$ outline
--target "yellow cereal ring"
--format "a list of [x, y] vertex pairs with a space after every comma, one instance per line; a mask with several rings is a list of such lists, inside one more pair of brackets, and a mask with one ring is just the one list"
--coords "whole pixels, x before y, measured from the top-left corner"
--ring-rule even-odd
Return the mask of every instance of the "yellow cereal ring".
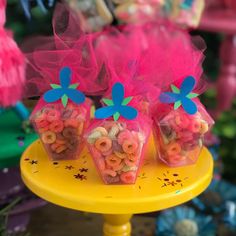
[[45, 133], [42, 133], [41, 138], [43, 142], [43, 143], [47, 144], [51, 144], [55, 142], [56, 140], [56, 134], [54, 132], [50, 131], [46, 131]]
[[110, 150], [112, 147], [112, 140], [107, 137], [100, 137], [100, 138], [96, 140], [95, 145], [95, 146], [98, 150], [102, 152], [106, 152]]
[[96, 131], [100, 133], [101, 133], [102, 136], [107, 136], [108, 134], [107, 130], [103, 127], [98, 127], [94, 129], [93, 132], [97, 132]]
[[206, 134], [204, 133], [208, 132], [209, 128], [208, 124], [205, 122], [201, 122], [200, 133], [202, 134]]

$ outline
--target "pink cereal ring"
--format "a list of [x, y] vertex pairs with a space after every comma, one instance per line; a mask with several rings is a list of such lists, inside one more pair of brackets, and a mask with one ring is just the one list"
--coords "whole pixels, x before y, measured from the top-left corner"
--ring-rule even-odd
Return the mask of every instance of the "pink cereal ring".
[[131, 184], [135, 182], [136, 177], [136, 173], [133, 171], [129, 171], [127, 172], [123, 172], [120, 176], [121, 181], [126, 184]]
[[102, 152], [102, 155], [105, 156], [110, 156], [112, 154], [113, 150], [111, 149], [105, 152]]
[[96, 163], [99, 170], [101, 171], [105, 170], [105, 166], [106, 168], [105, 163], [105, 162], [103, 158], [96, 158]]
[[51, 149], [54, 151], [56, 151], [57, 148], [61, 146], [62, 145], [56, 142], [51, 145]]
[[60, 118], [60, 114], [59, 111], [55, 110], [49, 110], [47, 114], [47, 120], [50, 122], [52, 122], [59, 119]]
[[95, 147], [91, 146], [89, 147], [91, 154], [95, 160], [103, 158], [102, 157], [102, 155]]
[[78, 118], [76, 117], [80, 114], [79, 111], [75, 110], [74, 109], [71, 115], [71, 118]]
[[137, 159], [135, 160], [131, 160], [133, 159], [126, 158], [124, 161], [127, 166], [132, 167], [137, 165]]
[[193, 119], [191, 122], [189, 128], [190, 126], [190, 131], [194, 132], [192, 133], [196, 133], [200, 132], [201, 128], [201, 123], [199, 119]]
[[37, 128], [46, 128], [49, 124], [49, 123], [44, 116], [40, 117], [39, 117], [35, 119], [35, 123]]
[[111, 156], [107, 156], [105, 159], [107, 165], [113, 168], [114, 168], [120, 165], [121, 161], [122, 160], [115, 155], [109, 155]]
[[127, 130], [123, 131], [121, 131], [118, 136], [118, 142], [121, 146], [123, 144], [125, 140], [133, 138], [132, 137], [131, 132]]
[[171, 143], [167, 145], [166, 146], [166, 151], [169, 157], [170, 156], [174, 156], [180, 153], [181, 151], [181, 146], [178, 144], [180, 143], [174, 142], [172, 143]]
[[175, 117], [175, 121], [176, 125], [184, 129], [188, 127], [190, 122], [190, 121], [186, 115], [182, 114], [180, 115], [176, 115]]
[[175, 156], [170, 156], [168, 157], [168, 161], [169, 163], [174, 165], [179, 164], [184, 161], [186, 160], [186, 156], [178, 155], [173, 155]]
[[62, 131], [64, 127], [63, 123], [64, 122], [60, 120], [56, 120], [50, 124], [49, 129], [54, 132], [59, 133]]
[[65, 127], [70, 127], [77, 128], [79, 124], [79, 123], [77, 119], [68, 119], [64, 121], [64, 122]]
[[103, 175], [106, 175], [114, 177], [118, 174], [116, 172], [110, 169], [106, 169], [104, 170], [103, 171]]
[[125, 140], [122, 145], [123, 151], [128, 154], [132, 154], [136, 152], [138, 148], [138, 142], [134, 141], [136, 140], [128, 139], [130, 140]]
[[95, 142], [95, 146], [98, 150], [102, 152], [106, 152], [110, 150], [112, 147], [112, 140], [110, 138], [106, 137], [102, 137], [98, 138]]

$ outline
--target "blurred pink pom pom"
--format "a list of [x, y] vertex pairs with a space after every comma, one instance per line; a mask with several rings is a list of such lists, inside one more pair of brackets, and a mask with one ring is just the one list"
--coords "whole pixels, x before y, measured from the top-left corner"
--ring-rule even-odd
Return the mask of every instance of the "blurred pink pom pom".
[[25, 78], [25, 62], [24, 57], [20, 50], [15, 42], [12, 37], [12, 33], [4, 29], [5, 19], [6, 21], [5, 14], [6, 4], [6, 0], [0, 0], [0, 107], [5, 107], [13, 105], [20, 99], [22, 94], [22, 90]]

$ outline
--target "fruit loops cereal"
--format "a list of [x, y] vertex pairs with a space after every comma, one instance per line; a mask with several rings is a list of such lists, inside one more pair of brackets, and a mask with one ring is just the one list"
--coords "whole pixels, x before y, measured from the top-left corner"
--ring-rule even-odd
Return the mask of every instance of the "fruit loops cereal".
[[88, 108], [84, 105], [77, 105], [70, 102], [65, 109], [60, 104], [50, 105], [45, 105], [34, 114], [32, 115], [31, 120], [36, 129], [45, 148], [52, 160], [61, 160], [76, 159], [83, 146], [82, 140], [84, 128], [88, 125], [89, 117], [89, 112]]
[[139, 167], [140, 167], [142, 158], [143, 148], [147, 138], [138, 126], [133, 122], [136, 125], [131, 125], [126, 123], [111, 121], [103, 121], [89, 132], [86, 136], [88, 147], [98, 169], [103, 180], [107, 184], [133, 184], [135, 183]]
[[155, 126], [154, 133], [156, 141], [158, 147], [158, 151], [160, 159], [170, 166], [181, 166], [185, 165], [194, 164], [197, 160], [201, 150], [203, 146], [203, 139], [204, 135], [209, 129], [212, 124], [199, 112], [194, 115], [189, 115], [180, 109], [177, 111], [172, 111], [159, 122], [155, 120]]

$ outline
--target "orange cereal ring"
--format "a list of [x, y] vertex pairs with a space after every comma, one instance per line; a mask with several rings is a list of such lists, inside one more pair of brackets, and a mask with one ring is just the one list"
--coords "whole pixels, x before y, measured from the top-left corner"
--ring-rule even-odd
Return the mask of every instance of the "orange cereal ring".
[[112, 147], [112, 140], [107, 137], [102, 137], [98, 138], [95, 142], [95, 146], [98, 150], [102, 152], [106, 152], [110, 150]]
[[77, 128], [79, 124], [79, 121], [76, 119], [68, 119], [64, 121], [64, 122], [65, 127], [70, 127]]
[[64, 122], [60, 120], [56, 120], [50, 124], [49, 129], [54, 132], [58, 133], [62, 131], [64, 127], [63, 123]]
[[60, 146], [56, 149], [56, 153], [60, 153], [66, 150], [67, 149], [66, 145], [62, 145]]
[[179, 143], [175, 142], [176, 143], [171, 143], [168, 145], [166, 145], [166, 151], [168, 155], [169, 156], [173, 156], [179, 154], [181, 151], [181, 145], [180, 147]]
[[115, 155], [109, 155], [111, 156], [107, 156], [105, 159], [106, 162], [108, 166], [113, 167], [113, 168], [119, 166], [122, 160]]
[[114, 177], [118, 174], [114, 171], [109, 169], [105, 169], [104, 171], [103, 169], [103, 175], [106, 175]]
[[39, 133], [43, 133], [49, 130], [49, 126], [45, 126], [47, 127], [39, 128], [38, 131]]
[[84, 122], [81, 122], [78, 127], [77, 132], [78, 135], [82, 135], [84, 127]]
[[136, 177], [136, 173], [133, 171], [129, 171], [127, 172], [123, 172], [120, 176], [121, 181], [126, 184], [133, 184], [135, 181]]
[[60, 112], [54, 109], [55, 110], [49, 110], [47, 113], [47, 120], [50, 122], [52, 122], [59, 119], [60, 117]]
[[125, 140], [122, 145], [122, 147], [125, 153], [130, 154], [132, 154], [136, 152], [138, 147], [138, 143], [136, 141], [129, 139], [130, 140]]
[[51, 149], [54, 151], [56, 151], [57, 148], [61, 146], [62, 145], [56, 142], [51, 145]]
[[42, 133], [41, 138], [43, 142], [43, 143], [47, 144], [51, 144], [55, 142], [56, 140], [56, 134], [54, 132], [50, 131], [46, 131], [45, 133]]

